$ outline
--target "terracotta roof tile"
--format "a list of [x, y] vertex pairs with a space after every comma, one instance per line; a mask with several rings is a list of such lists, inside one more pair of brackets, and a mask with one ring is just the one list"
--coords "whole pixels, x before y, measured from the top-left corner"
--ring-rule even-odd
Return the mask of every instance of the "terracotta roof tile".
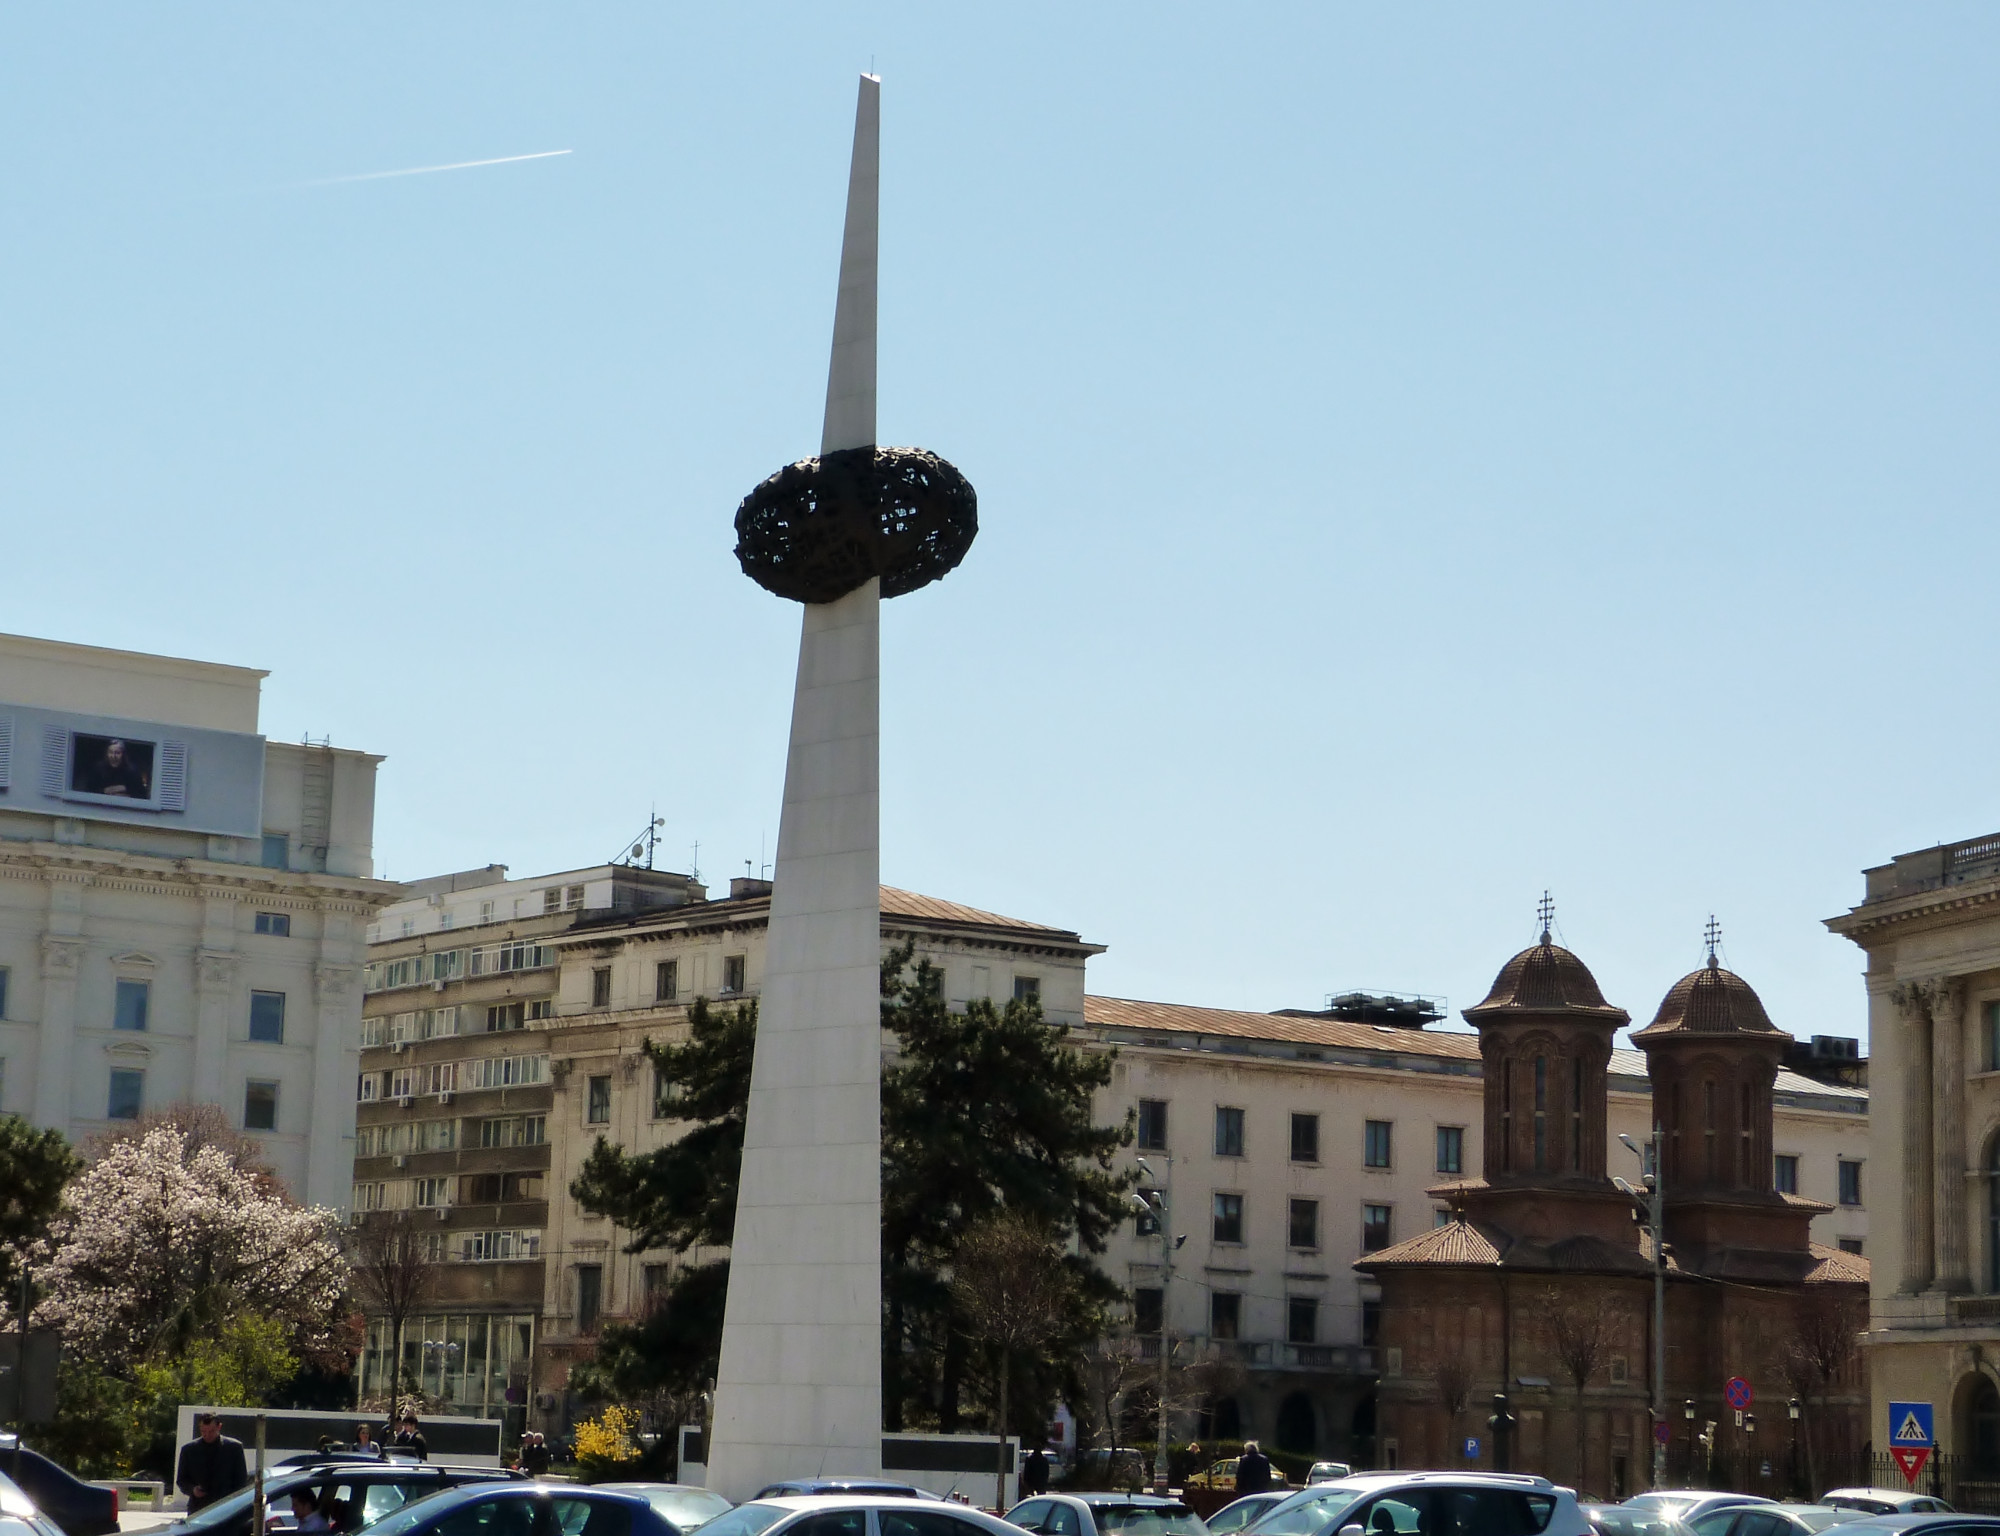
[[1632, 1036], [1637, 1041], [1672, 1034], [1753, 1034], [1786, 1038], [1770, 1020], [1755, 990], [1741, 977], [1712, 962], [1680, 979], [1665, 995], [1653, 1021]]
[[1477, 1024], [1489, 1017], [1497, 1019], [1516, 1012], [1578, 1014], [1623, 1025], [1629, 1018], [1625, 1011], [1607, 1002], [1587, 965], [1571, 951], [1549, 942], [1546, 933], [1543, 942], [1517, 953], [1500, 969], [1485, 999], [1465, 1012], [1467, 1020]]
[[884, 885], [880, 887], [881, 909], [884, 915], [1034, 932], [1075, 940], [1077, 936], [1073, 930], [1065, 930], [996, 914], [956, 903]]
[[1380, 1266], [1405, 1266], [1490, 1267], [1498, 1265], [1505, 1235], [1460, 1218], [1358, 1259], [1357, 1267], [1371, 1269]]
[[1846, 1283], [1868, 1285], [1870, 1280], [1870, 1261], [1864, 1256], [1814, 1243], [1809, 1245], [1810, 1254], [1818, 1262], [1805, 1276], [1806, 1283]]
[[1093, 1026], [1274, 1041], [1390, 1054], [1427, 1056], [1476, 1062], [1480, 1054], [1478, 1037], [1468, 1032], [1449, 1032], [1369, 1025], [1310, 1017], [1202, 1007], [1091, 995], [1085, 998], [1085, 1021]]

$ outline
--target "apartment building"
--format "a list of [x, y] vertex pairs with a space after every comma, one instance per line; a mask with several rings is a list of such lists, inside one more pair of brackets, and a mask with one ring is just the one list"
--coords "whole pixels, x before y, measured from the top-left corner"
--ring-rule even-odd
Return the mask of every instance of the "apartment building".
[[[431, 1308], [405, 1328], [403, 1369], [431, 1395], [475, 1416], [508, 1418], [516, 1435], [526, 1422], [542, 1298], [554, 1077], [549, 1044], [560, 975], [557, 939], [572, 926], [698, 902], [704, 889], [685, 875], [610, 864], [514, 881], [497, 865], [413, 883], [371, 928], [357, 1073], [348, 1075], [356, 1118], [348, 1195], [357, 1222], [383, 1211], [416, 1210], [435, 1225], [430, 1248], [442, 1276]], [[388, 1328], [376, 1319], [360, 1366], [364, 1396], [384, 1392], [388, 1381]]]
[[348, 1197], [355, 1115], [353, 1094], [365, 926], [399, 888], [372, 878], [375, 755], [325, 745], [271, 742], [258, 732], [262, 670], [0, 635], [0, 1108], [81, 1141], [179, 1101], [210, 1102], [256, 1141], [295, 1198], [340, 1207]]

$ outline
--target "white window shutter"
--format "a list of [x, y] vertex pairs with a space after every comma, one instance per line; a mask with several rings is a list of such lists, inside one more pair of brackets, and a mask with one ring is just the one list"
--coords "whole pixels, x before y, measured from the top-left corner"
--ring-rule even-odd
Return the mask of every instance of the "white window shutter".
[[0, 790], [7, 790], [11, 785], [11, 751], [13, 728], [13, 717], [9, 715], [0, 715]]
[[159, 768], [158, 802], [163, 811], [185, 811], [186, 795], [188, 746], [187, 742], [167, 740], [161, 743]]
[[44, 730], [41, 772], [43, 794], [59, 797], [66, 788], [64, 773], [69, 745], [69, 731], [47, 726]]

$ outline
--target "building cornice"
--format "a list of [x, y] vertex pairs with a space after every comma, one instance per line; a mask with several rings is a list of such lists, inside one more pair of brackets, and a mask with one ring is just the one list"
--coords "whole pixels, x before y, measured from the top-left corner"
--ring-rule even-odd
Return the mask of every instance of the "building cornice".
[[1867, 948], [1863, 935], [1879, 935], [1887, 930], [1917, 924], [1948, 925], [1974, 912], [2000, 904], [2000, 876], [1961, 885], [1940, 887], [1880, 901], [1864, 903], [1841, 915], [1823, 921], [1829, 930]]
[[218, 896], [257, 900], [293, 909], [368, 914], [396, 899], [402, 888], [393, 882], [214, 862], [191, 858], [170, 858], [81, 845], [0, 840], [0, 879], [86, 885], [96, 889], [173, 897]]

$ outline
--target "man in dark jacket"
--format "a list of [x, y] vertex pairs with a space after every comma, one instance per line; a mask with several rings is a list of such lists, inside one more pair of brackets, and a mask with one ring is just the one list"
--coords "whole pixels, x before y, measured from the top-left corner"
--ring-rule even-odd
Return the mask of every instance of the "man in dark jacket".
[[1042, 1495], [1047, 1493], [1050, 1479], [1050, 1464], [1043, 1448], [1037, 1446], [1027, 1459], [1021, 1477], [1021, 1485], [1028, 1495]]
[[191, 1514], [247, 1485], [249, 1480], [244, 1451], [240, 1441], [222, 1434], [220, 1416], [204, 1413], [197, 1416], [198, 1437], [181, 1447], [177, 1463], [175, 1486], [188, 1497], [187, 1510]]
[[1271, 1486], [1270, 1461], [1260, 1450], [1257, 1441], [1246, 1441], [1238, 1465], [1236, 1479], [1236, 1491], [1239, 1496], [1270, 1491]]
[[428, 1460], [427, 1443], [420, 1429], [418, 1418], [414, 1413], [406, 1412], [401, 1419], [399, 1429], [390, 1443], [393, 1448], [411, 1453], [420, 1461]]

